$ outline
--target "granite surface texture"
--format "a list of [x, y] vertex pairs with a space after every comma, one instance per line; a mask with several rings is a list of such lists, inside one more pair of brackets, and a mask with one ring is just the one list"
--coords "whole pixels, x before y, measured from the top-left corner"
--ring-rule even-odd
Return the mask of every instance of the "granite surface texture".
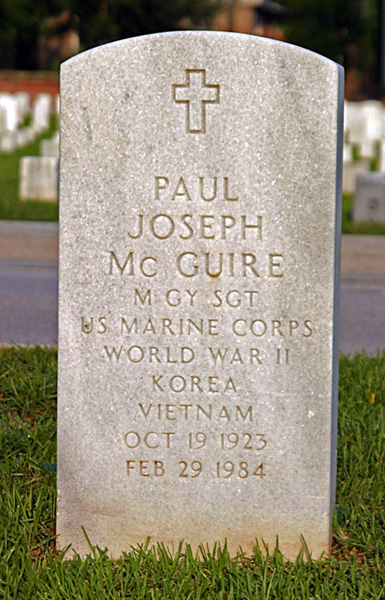
[[226, 540], [232, 553], [240, 547], [250, 552], [257, 538], [274, 547], [278, 534], [281, 549], [288, 558], [296, 558], [303, 534], [314, 557], [330, 549], [336, 458], [337, 325], [342, 136], [342, 69], [327, 59], [293, 46], [253, 36], [208, 32], [177, 32], [125, 40], [91, 50], [64, 63], [61, 70], [61, 118], [58, 483], [58, 542], [60, 549], [69, 545], [83, 555], [90, 551], [82, 527], [93, 542], [116, 556], [148, 538], [176, 549], [181, 539], [194, 546]]

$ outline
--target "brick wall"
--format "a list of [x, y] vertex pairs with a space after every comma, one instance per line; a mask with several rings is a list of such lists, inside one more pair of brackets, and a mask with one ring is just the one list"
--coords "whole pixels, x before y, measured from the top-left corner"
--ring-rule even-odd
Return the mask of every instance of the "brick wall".
[[8, 92], [12, 93], [20, 91], [24, 91], [29, 93], [33, 102], [36, 95], [40, 93], [48, 93], [54, 96], [59, 93], [59, 76], [57, 73], [47, 72], [34, 72], [14, 71], [0, 70], [0, 92]]

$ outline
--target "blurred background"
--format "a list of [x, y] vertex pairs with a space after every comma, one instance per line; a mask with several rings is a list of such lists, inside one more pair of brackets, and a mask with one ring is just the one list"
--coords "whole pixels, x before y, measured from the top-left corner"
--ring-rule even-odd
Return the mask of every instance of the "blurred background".
[[183, 29], [207, 29], [255, 34], [285, 41], [308, 48], [342, 64], [346, 70], [346, 97], [350, 100], [382, 97], [385, 93], [385, 15], [384, 0], [282, 0], [275, 2], [268, 0], [0, 0], [0, 67], [3, 77], [11, 77], [10, 71], [50, 71], [57, 74], [59, 63], [79, 52], [104, 43], [139, 35]]

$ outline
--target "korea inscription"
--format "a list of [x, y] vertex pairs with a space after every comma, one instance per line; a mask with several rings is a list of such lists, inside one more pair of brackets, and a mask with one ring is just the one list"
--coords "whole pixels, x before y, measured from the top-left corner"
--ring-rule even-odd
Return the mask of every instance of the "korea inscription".
[[59, 548], [69, 545], [82, 554], [89, 551], [83, 528], [91, 541], [117, 556], [148, 537], [175, 549], [180, 539], [196, 547], [201, 543], [228, 542], [231, 551], [251, 550], [257, 538], [273, 547], [278, 534], [282, 551], [291, 559], [300, 551], [302, 535], [315, 556], [329, 550], [335, 478], [336, 339], [333, 330], [337, 303], [339, 171], [337, 167], [341, 101], [341, 75], [336, 64], [303, 50], [267, 40], [233, 34], [186, 32], [143, 37], [107, 45], [69, 60], [62, 68], [60, 248], [58, 497]]

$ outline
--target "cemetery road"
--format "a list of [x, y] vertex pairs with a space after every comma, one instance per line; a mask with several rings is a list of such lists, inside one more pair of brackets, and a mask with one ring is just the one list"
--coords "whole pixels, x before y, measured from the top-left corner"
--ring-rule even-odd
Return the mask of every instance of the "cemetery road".
[[[57, 344], [57, 288], [58, 276], [56, 262], [22, 261], [0, 260], [0, 344]], [[341, 290], [340, 336], [340, 351], [347, 354], [364, 350], [371, 355], [376, 354], [378, 348], [385, 348], [385, 277], [356, 277], [342, 277]]]
[[57, 264], [53, 262], [41, 262], [9, 261], [1, 260], [0, 265], [0, 344], [35, 344], [48, 345], [57, 344], [57, 306], [58, 294], [57, 290], [58, 280]]
[[340, 321], [340, 351], [345, 354], [349, 354], [365, 350], [369, 355], [376, 355], [378, 349], [385, 349], [385, 277], [353, 276], [351, 277], [342, 277], [341, 286]]

